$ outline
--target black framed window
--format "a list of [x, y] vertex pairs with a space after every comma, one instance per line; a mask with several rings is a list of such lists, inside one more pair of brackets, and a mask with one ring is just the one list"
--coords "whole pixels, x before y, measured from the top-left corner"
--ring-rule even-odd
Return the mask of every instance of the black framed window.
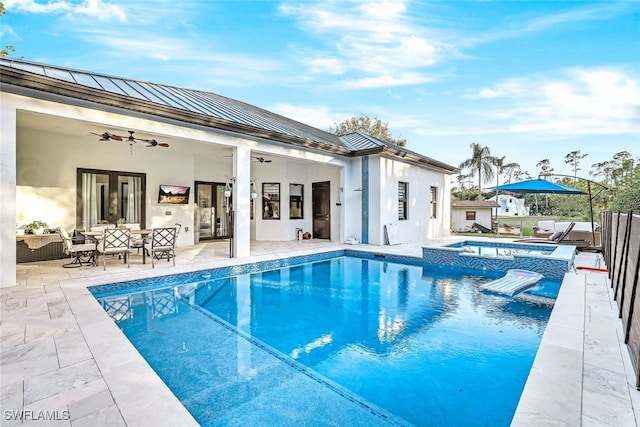
[[273, 219], [280, 220], [280, 183], [262, 183], [262, 211], [263, 209], [262, 218], [265, 219]]
[[437, 187], [430, 187], [430, 218], [437, 218]]
[[289, 184], [289, 205], [290, 219], [303, 219], [303, 199], [304, 189], [302, 184]]
[[398, 182], [398, 220], [408, 220], [408, 183], [404, 182]]
[[115, 224], [119, 221], [129, 224], [140, 224], [141, 228], [145, 228], [146, 212], [146, 174], [132, 172], [77, 168], [76, 195], [76, 227], [88, 230], [94, 226], [104, 224]]

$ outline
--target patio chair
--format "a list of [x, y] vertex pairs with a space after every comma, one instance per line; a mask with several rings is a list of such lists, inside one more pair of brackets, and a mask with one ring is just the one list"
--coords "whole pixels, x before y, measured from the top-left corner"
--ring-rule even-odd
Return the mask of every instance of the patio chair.
[[562, 244], [577, 245], [579, 246], [586, 242], [582, 240], [571, 240], [566, 238], [574, 228], [576, 224], [575, 222], [570, 222], [563, 231], [559, 231], [554, 233], [546, 238], [533, 238], [514, 240], [514, 242], [532, 243], [553, 244]]
[[145, 244], [145, 250], [147, 250], [151, 257], [152, 263], [152, 268], [155, 268], [155, 260], [165, 259], [169, 260], [173, 260], [173, 264], [175, 267], [175, 245], [177, 229], [173, 227], [169, 227], [165, 228], [156, 228], [152, 229], [151, 240]]
[[[130, 240], [130, 245], [132, 249], [136, 249], [139, 254], [140, 249], [144, 248], [144, 240], [143, 236], [139, 235], [132, 235], [131, 242]], [[123, 225], [123, 227], [133, 231], [134, 230], [140, 230], [141, 228], [140, 223], [129, 223]]]
[[73, 258], [72, 262], [63, 265], [64, 268], [80, 267], [87, 265], [95, 265], [96, 261], [95, 259], [96, 243], [74, 243], [70, 233], [64, 228], [60, 227], [58, 230], [63, 242], [64, 250], [66, 254]]
[[129, 269], [130, 268], [129, 257], [131, 233], [129, 229], [108, 228], [104, 229], [104, 234], [98, 243], [97, 248], [98, 252], [103, 255], [103, 267], [106, 271], [106, 261], [107, 255], [123, 255]]

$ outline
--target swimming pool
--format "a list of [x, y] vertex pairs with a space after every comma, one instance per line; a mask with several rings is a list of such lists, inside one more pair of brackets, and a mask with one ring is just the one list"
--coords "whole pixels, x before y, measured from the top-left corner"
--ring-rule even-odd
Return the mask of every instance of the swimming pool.
[[219, 271], [162, 278], [157, 286], [147, 280], [92, 288], [92, 292], [147, 361], [202, 425], [275, 423], [292, 422], [350, 424], [509, 425], [552, 307], [546, 299], [534, 302], [483, 294], [476, 287], [492, 278], [430, 269], [382, 260], [339, 256], [294, 266], [224, 277]]

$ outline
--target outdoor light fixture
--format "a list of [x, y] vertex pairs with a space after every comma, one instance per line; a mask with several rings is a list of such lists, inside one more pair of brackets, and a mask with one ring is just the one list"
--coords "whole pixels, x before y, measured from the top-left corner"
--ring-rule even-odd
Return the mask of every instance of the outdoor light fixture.
[[250, 183], [250, 196], [252, 200], [258, 199], [257, 198], [257, 192], [255, 186], [255, 181], [252, 180]]

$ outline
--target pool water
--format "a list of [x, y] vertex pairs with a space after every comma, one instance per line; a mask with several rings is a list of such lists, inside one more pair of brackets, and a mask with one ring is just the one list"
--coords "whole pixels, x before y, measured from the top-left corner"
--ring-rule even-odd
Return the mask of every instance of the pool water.
[[447, 246], [449, 247], [462, 249], [463, 254], [475, 255], [485, 257], [507, 258], [511, 258], [515, 255], [527, 255], [539, 257], [551, 255], [554, 251], [555, 247], [547, 247], [527, 245], [519, 245], [499, 244], [493, 243], [489, 244], [481, 242], [463, 242]]
[[[458, 271], [432, 271], [416, 266], [345, 256], [328, 260], [238, 276], [182, 284], [138, 292], [96, 296], [130, 340], [201, 425], [310, 423], [331, 424], [379, 424], [509, 426], [553, 306], [547, 298], [510, 299], [480, 292], [477, 287], [493, 278], [463, 274]], [[558, 289], [557, 283], [541, 283], [540, 289]], [[354, 404], [367, 411], [353, 411]]]

